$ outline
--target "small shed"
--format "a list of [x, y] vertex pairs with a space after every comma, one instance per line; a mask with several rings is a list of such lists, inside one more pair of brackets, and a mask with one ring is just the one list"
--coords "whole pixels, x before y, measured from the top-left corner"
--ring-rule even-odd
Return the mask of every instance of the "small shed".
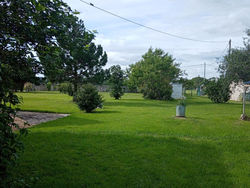
[[173, 91], [171, 97], [175, 99], [182, 99], [183, 97], [183, 85], [179, 83], [172, 83], [172, 89]]

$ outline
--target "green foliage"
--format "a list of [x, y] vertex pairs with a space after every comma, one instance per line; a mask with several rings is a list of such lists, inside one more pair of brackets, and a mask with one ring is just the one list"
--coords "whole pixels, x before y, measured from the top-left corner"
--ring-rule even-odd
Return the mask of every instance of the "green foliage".
[[73, 96], [74, 92], [73, 93], [73, 88], [72, 84], [68, 82], [63, 82], [65, 83], [61, 83], [59, 86], [58, 90], [62, 93], [67, 94], [71, 96]]
[[180, 83], [182, 83], [184, 88], [190, 90], [195, 88], [195, 84], [193, 79], [190, 80], [185, 78], [181, 78], [177, 81]]
[[49, 92], [50, 90], [51, 92], [52, 83], [51, 82], [47, 82], [46, 86]]
[[220, 78], [217, 80], [213, 80], [207, 81], [205, 87], [206, 87], [205, 91], [208, 96], [209, 99], [215, 103], [223, 103], [227, 102], [230, 98], [230, 90], [228, 81], [224, 78]]
[[224, 56], [222, 61], [220, 62], [219, 69], [221, 74], [226, 77], [226, 79], [230, 82], [234, 81], [236, 82], [240, 80], [247, 81], [249, 81], [250, 79], [250, 30], [247, 30], [247, 36], [244, 41], [245, 48], [238, 48], [232, 49], [231, 54], [229, 55]]
[[[21, 136], [28, 132], [24, 129], [19, 129], [18, 125], [14, 123], [14, 119], [16, 112], [16, 108], [12, 108], [20, 103], [19, 98], [10, 91], [8, 87], [9, 83], [5, 81], [9, 80], [4, 78], [7, 70], [0, 61], [0, 187], [9, 187], [14, 183], [12, 182], [17, 180], [10, 176], [10, 170], [16, 165], [16, 160], [19, 156], [19, 152], [23, 150], [23, 145], [21, 141]], [[12, 128], [15, 128], [19, 131], [15, 132], [13, 131]]]
[[130, 67], [125, 70], [125, 74], [124, 85], [128, 88], [129, 92], [134, 93], [138, 92], [137, 85], [135, 83], [134, 79], [131, 78], [131, 75], [132, 71], [131, 73], [132, 69], [130, 64]]
[[116, 99], [120, 99], [121, 97], [124, 93], [123, 89], [124, 79], [124, 73], [121, 69], [120, 65], [113, 65], [110, 69], [110, 80], [109, 80], [111, 84], [111, 90], [110, 95]]
[[200, 86], [206, 82], [207, 81], [203, 78], [199, 76], [197, 77], [195, 77], [191, 79], [193, 86], [196, 88], [200, 87]]
[[64, 19], [72, 15], [72, 12], [68, 6], [60, 0], [41, 0], [37, 1], [33, 0], [5, 0], [0, 2], [0, 29], [1, 27], [0, 36], [0, 120], [0, 187], [20, 187], [15, 182], [23, 181], [23, 186], [25, 183], [22, 178], [20, 181], [14, 177], [11, 177], [9, 171], [14, 165], [19, 154], [19, 151], [23, 149], [21, 138], [26, 132], [25, 129], [21, 129], [14, 132], [12, 129], [13, 126], [18, 129], [18, 125], [14, 124], [14, 120], [16, 109], [14, 108], [19, 102], [17, 96], [13, 94], [14, 90], [18, 90], [22, 91], [25, 83], [28, 81], [33, 83], [37, 82], [36, 73], [43, 73], [44, 68], [41, 63], [43, 58], [47, 55], [51, 48], [60, 48], [56, 45], [56, 38], [65, 25]]
[[77, 93], [76, 98], [76, 102], [79, 108], [84, 111], [84, 110], [88, 113], [92, 112], [94, 110], [98, 107], [102, 107], [103, 100], [101, 96], [102, 95], [99, 95], [97, 90], [95, 86], [91, 84], [86, 84], [81, 87]]
[[[73, 92], [76, 93], [79, 85], [89, 82], [99, 82], [103, 80], [105, 72], [102, 67], [106, 65], [107, 61], [107, 54], [103, 50], [102, 45], [97, 45], [92, 41], [96, 38], [94, 34], [86, 29], [83, 21], [75, 17], [69, 17], [64, 21], [66, 25], [63, 31], [57, 37], [57, 42], [61, 49], [52, 49], [51, 55], [45, 55], [45, 58], [42, 59], [45, 69], [45, 75], [51, 77], [55, 80], [60, 81], [69, 81], [73, 86]], [[51, 62], [55, 62], [52, 66]]]
[[135, 64], [130, 66], [131, 71], [129, 75], [129, 81], [131, 87], [137, 87], [140, 92], [142, 92], [144, 97], [147, 98], [152, 99], [167, 100], [171, 99], [172, 87], [170, 83], [176, 79], [181, 73], [180, 69], [178, 67], [179, 65], [174, 62], [172, 56], [160, 49], [154, 49], [150, 48], [147, 53], [143, 55], [141, 60]]
[[182, 99], [178, 101], [178, 105], [185, 106], [186, 106], [186, 101], [183, 99]]

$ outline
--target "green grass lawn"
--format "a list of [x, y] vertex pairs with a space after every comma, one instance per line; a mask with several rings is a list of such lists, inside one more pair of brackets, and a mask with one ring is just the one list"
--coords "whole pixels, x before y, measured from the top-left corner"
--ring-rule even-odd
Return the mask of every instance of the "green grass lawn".
[[72, 98], [64, 94], [43, 92], [41, 93], [19, 93], [23, 98], [22, 110], [41, 111], [63, 113], [72, 113], [69, 117], [41, 124], [30, 128], [29, 135], [24, 139], [25, 150], [20, 159], [20, 164], [15, 171], [20, 174], [39, 178], [35, 187], [172, 187], [250, 187], [250, 122], [239, 121], [242, 106], [238, 103], [214, 104], [204, 97], [190, 97], [187, 101], [187, 119], [175, 119], [176, 100], [171, 102], [151, 100], [144, 100], [140, 94], [127, 94], [119, 101], [110, 98], [108, 93], [102, 93], [105, 99], [104, 108], [90, 114], [79, 111], [76, 105], [72, 102]]

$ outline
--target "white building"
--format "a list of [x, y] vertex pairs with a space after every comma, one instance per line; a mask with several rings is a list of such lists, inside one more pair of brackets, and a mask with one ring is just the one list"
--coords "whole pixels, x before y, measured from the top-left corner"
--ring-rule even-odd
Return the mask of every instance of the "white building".
[[[230, 99], [230, 100], [239, 101], [243, 100], [242, 99], [242, 97], [244, 90], [244, 85], [242, 81], [237, 82], [239, 83], [232, 82], [230, 85], [231, 94]], [[250, 87], [249, 87], [246, 92], [246, 93], [250, 93]]]
[[182, 99], [183, 97], [183, 85], [179, 83], [172, 83], [172, 87], [173, 91], [171, 97], [175, 99]]

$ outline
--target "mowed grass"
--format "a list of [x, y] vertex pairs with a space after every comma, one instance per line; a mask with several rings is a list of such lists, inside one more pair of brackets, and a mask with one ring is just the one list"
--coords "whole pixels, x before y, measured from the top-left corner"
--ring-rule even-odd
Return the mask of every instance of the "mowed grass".
[[250, 122], [240, 121], [241, 103], [214, 104], [204, 97], [188, 97], [187, 102], [187, 119], [175, 119], [175, 113], [176, 101], [168, 101], [146, 100], [142, 98], [141, 94], [127, 94], [120, 100], [111, 99], [108, 93], [102, 93], [105, 99], [104, 108], [88, 114], [80, 111], [69, 96], [63, 94], [47, 92], [39, 93], [19, 93], [23, 98], [22, 110], [41, 111], [63, 113], [71, 113], [68, 117], [45, 123], [29, 128], [29, 135], [24, 139], [25, 150], [20, 159], [20, 165], [14, 170], [21, 175], [40, 178], [34, 187], [250, 187]]

